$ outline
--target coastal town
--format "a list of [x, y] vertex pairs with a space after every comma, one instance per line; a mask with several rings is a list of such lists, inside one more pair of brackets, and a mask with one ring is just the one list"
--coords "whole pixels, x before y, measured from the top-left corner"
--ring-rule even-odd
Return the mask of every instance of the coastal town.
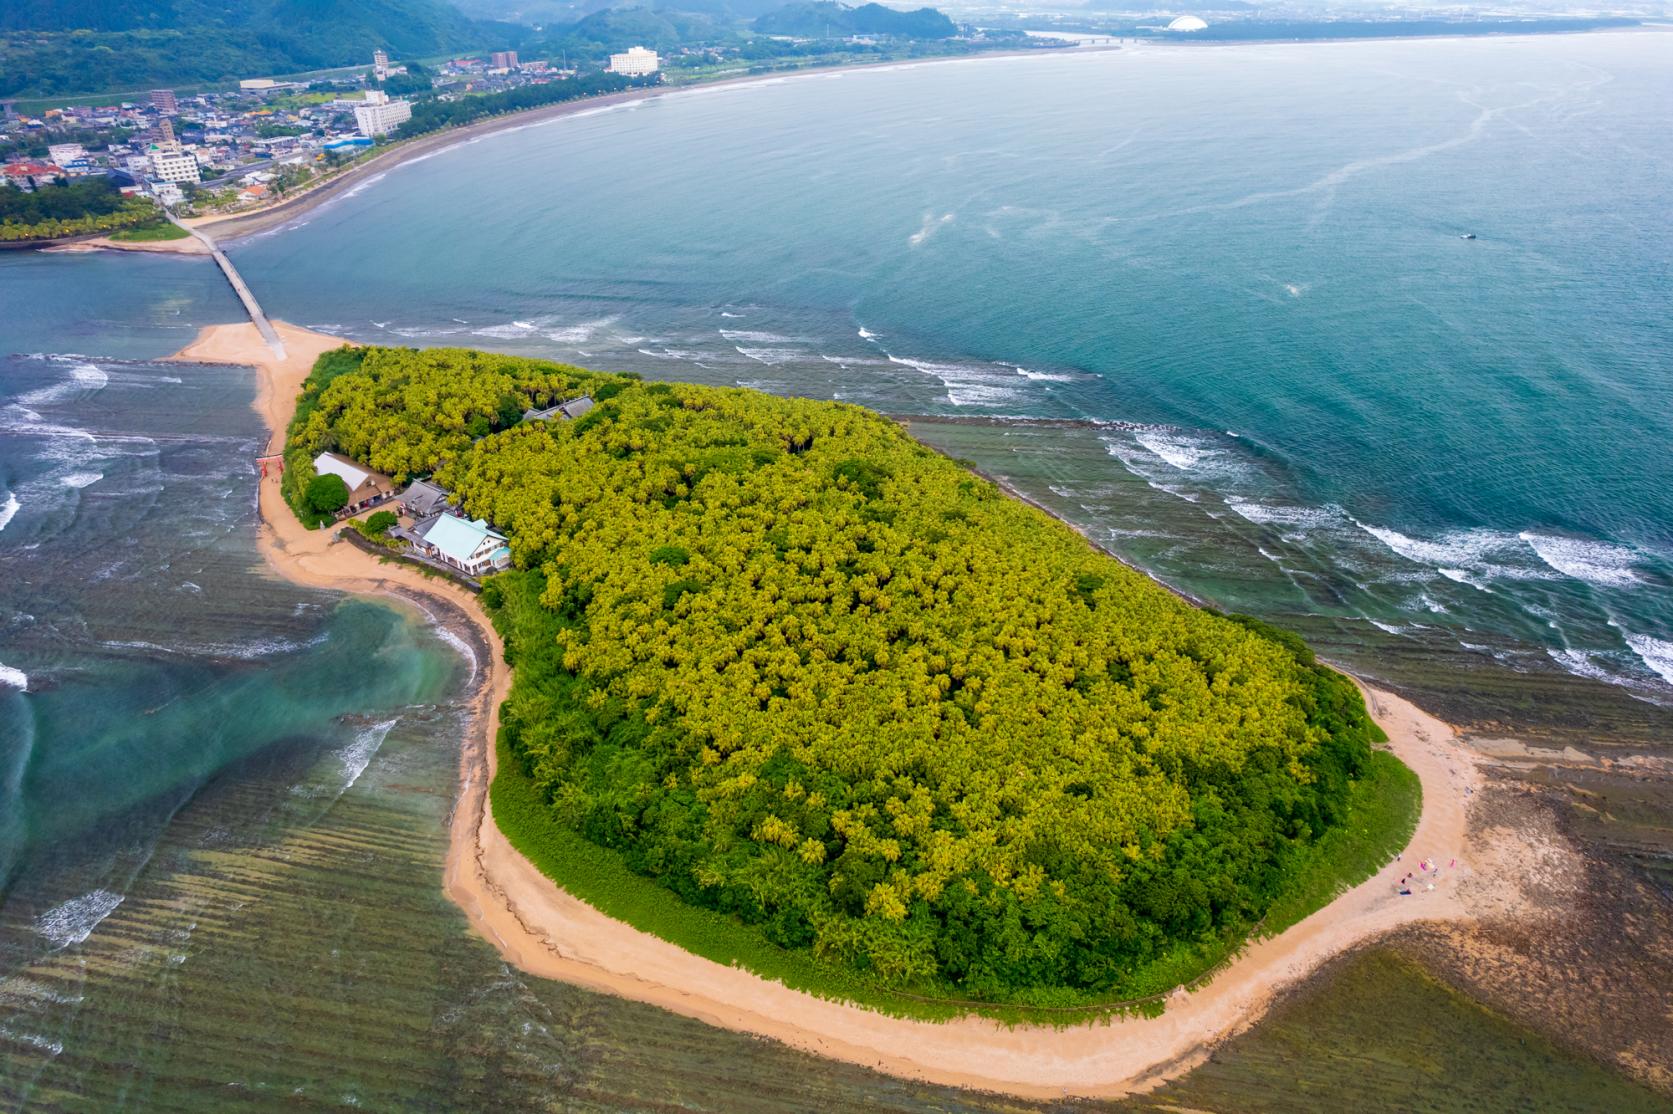
[[[25, 193], [51, 185], [105, 178], [124, 196], [145, 198], [191, 216], [258, 208], [343, 167], [375, 148], [413, 132], [414, 96], [421, 95], [440, 104], [578, 81], [579, 69], [554, 67], [545, 60], [522, 60], [514, 49], [451, 59], [432, 68], [395, 63], [380, 49], [363, 71], [330, 74], [311, 80], [243, 79], [235, 89], [188, 94], [164, 87], [107, 104], [69, 104], [24, 112], [17, 101], [0, 102], [0, 180]], [[611, 56], [602, 73], [643, 84], [656, 83], [662, 62], [656, 51], [637, 46]]]

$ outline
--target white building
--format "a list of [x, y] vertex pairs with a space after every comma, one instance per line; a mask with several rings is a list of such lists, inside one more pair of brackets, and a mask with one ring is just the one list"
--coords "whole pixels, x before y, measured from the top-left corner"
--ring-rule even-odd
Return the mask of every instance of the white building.
[[58, 165], [67, 167], [70, 163], [86, 158], [86, 151], [82, 144], [75, 143], [51, 144], [48, 149], [50, 161]]
[[364, 102], [356, 104], [353, 110], [358, 131], [367, 137], [386, 134], [411, 118], [411, 104], [404, 100], [391, 100], [384, 92], [371, 90], [366, 93]]
[[186, 150], [178, 144], [162, 144], [152, 148], [149, 153], [150, 175], [153, 179], [173, 183], [196, 183], [201, 181], [200, 165], [195, 154]]
[[648, 76], [657, 73], [659, 65], [659, 57], [655, 51], [638, 46], [634, 46], [624, 53], [612, 54], [610, 58], [609, 72], [632, 77]]
[[478, 576], [510, 567], [511, 557], [505, 536], [490, 529], [484, 519], [469, 520], [445, 511], [435, 519], [416, 528], [422, 531], [420, 545], [424, 552], [472, 576]]

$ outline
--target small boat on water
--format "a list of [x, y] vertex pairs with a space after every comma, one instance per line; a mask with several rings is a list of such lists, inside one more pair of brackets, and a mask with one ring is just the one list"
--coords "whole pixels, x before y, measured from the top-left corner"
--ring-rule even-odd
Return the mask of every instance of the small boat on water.
[[1465, 233], [1460, 235], [1460, 238], [1466, 240], [1474, 240], [1477, 238], [1475, 233]]

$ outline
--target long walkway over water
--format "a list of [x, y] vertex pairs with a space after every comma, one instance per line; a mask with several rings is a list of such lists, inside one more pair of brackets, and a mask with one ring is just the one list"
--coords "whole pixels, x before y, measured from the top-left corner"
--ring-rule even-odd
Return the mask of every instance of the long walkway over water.
[[259, 333], [277, 358], [283, 360], [287, 354], [282, 340], [269, 321], [258, 301], [234, 265], [208, 233], [185, 224], [169, 212], [168, 216], [171, 221], [205, 245], [238, 296]]

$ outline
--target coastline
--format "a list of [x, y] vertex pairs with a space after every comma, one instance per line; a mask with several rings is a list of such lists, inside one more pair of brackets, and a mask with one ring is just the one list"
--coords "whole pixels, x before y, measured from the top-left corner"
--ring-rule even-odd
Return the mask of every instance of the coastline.
[[37, 249], [43, 252], [50, 253], [76, 254], [100, 251], [140, 252], [207, 256], [211, 254], [209, 248], [195, 237], [158, 241], [118, 241], [104, 236], [100, 236], [67, 243], [55, 244]]
[[[476, 714], [460, 756], [461, 787], [451, 820], [443, 887], [475, 930], [522, 970], [654, 1005], [715, 1025], [906, 1078], [1032, 1098], [1113, 1097], [1150, 1089], [1200, 1064], [1216, 1044], [1254, 1024], [1278, 995], [1329, 959], [1374, 937], [1415, 922], [1468, 921], [1487, 904], [1498, 914], [1519, 910], [1521, 895], [1472, 872], [1478, 852], [1469, 835], [1468, 804], [1482, 783], [1477, 763], [1448, 726], [1395, 695], [1365, 687], [1368, 707], [1390, 737], [1390, 750], [1417, 773], [1423, 785], [1423, 810], [1408, 850], [1415, 856], [1459, 861], [1429, 893], [1397, 896], [1390, 871], [1366, 881], [1279, 935], [1255, 941], [1199, 991], [1175, 995], [1160, 1018], [1104, 1017], [1066, 1027], [1016, 1025], [971, 1016], [940, 1023], [900, 1019], [796, 991], [741, 969], [722, 966], [607, 916], [561, 890], [511, 847], [492, 819], [487, 790], [496, 771], [497, 713], [511, 682], [501, 640], [465, 590], [399, 565], [374, 566], [357, 549], [334, 545], [332, 532], [305, 530], [282, 502], [276, 471], [260, 483], [259, 548], [274, 573], [310, 586], [455, 605], [490, 650], [472, 700]], [[270, 428], [269, 453], [281, 447], [298, 392], [316, 356], [343, 341], [276, 322], [289, 356], [277, 362], [250, 324], [211, 326], [174, 358], [253, 366], [259, 374], [255, 407]], [[1479, 857], [1499, 862], [1492, 874], [1520, 874], [1501, 847]]]
[[1040, 48], [1028, 50], [997, 50], [970, 54], [810, 67], [669, 86], [655, 86], [541, 106], [498, 116], [414, 138], [379, 152], [341, 173], [263, 208], [247, 212], [218, 214], [184, 220], [186, 226], [211, 231], [218, 240], [230, 241], [268, 231], [307, 213], [339, 195], [344, 187], [360, 182], [372, 174], [387, 171], [402, 164], [493, 133], [543, 123], [574, 114], [628, 103], [678, 95], [690, 91], [716, 89], [805, 77], [901, 67], [995, 59], [1113, 52], [1131, 47], [1091, 46], [1080, 48]]

